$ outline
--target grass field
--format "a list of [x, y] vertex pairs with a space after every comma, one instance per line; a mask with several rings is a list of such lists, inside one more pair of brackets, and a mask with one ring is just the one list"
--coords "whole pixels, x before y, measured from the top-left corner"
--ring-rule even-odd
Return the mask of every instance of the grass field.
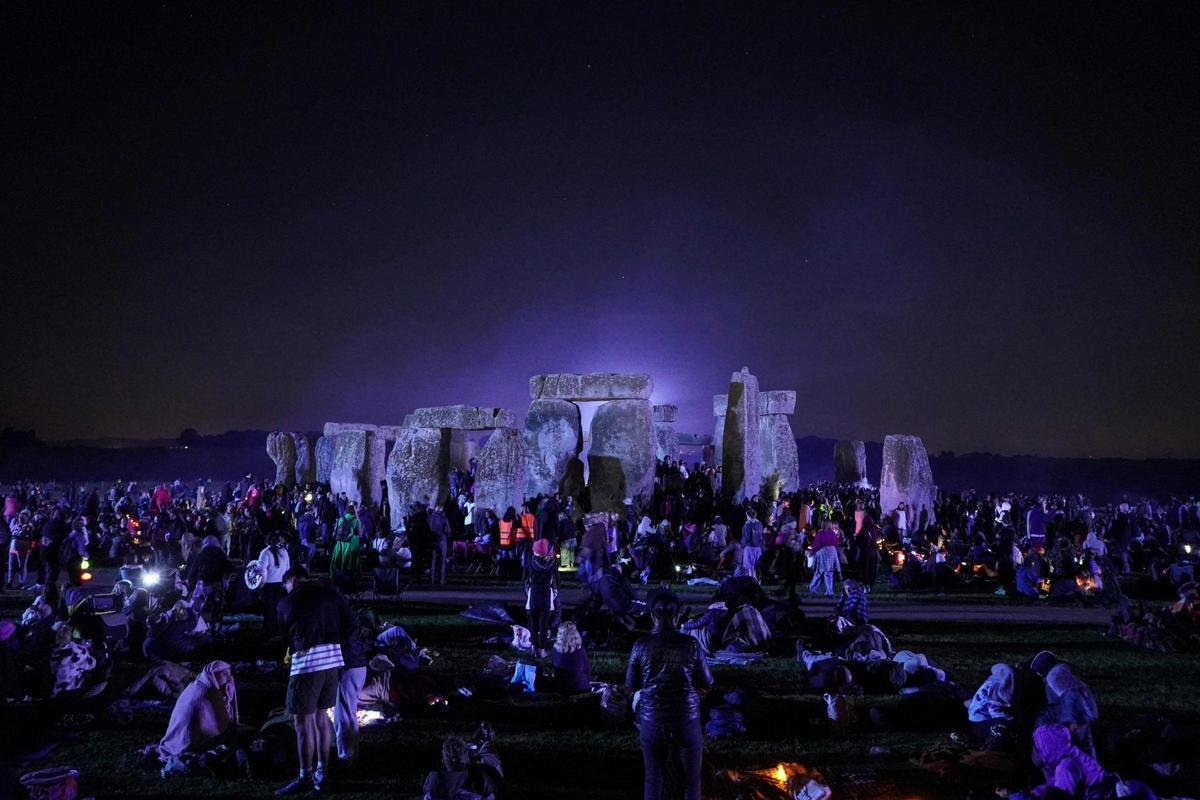
[[[641, 762], [632, 728], [605, 724], [594, 704], [544, 696], [487, 701], [451, 695], [450, 707], [409, 716], [396, 725], [366, 729], [359, 767], [336, 783], [337, 796], [349, 798], [417, 798], [422, 776], [438, 762], [441, 738], [453, 733], [469, 735], [481, 719], [493, 723], [507, 775], [506, 796], [525, 798], [608, 798], [640, 796]], [[925, 652], [954, 678], [973, 689], [996, 661], [1016, 662], [1048, 647], [1074, 663], [1099, 697], [1103, 720], [1111, 723], [1151, 712], [1194, 727], [1200, 722], [1200, 662], [1193, 656], [1153, 654], [1104, 637], [1096, 626], [937, 622], [890, 622], [885, 629], [896, 647]], [[870, 769], [882, 783], [858, 796], [959, 797], [967, 793], [963, 786], [939, 784], [930, 773], [909, 763], [912, 753], [947, 739], [944, 734], [877, 732], [867, 722], [836, 734], [823, 724], [824, 705], [819, 696], [796, 691], [798, 666], [785, 655], [751, 667], [715, 667], [718, 684], [752, 686], [761, 696], [748, 717], [749, 737], [706, 742], [706, 763], [717, 768], [759, 768], [794, 760], [831, 774], [834, 784], [850, 770]], [[138, 764], [135, 749], [162, 736], [170, 706], [140, 711], [131, 728], [92, 727], [36, 765], [69, 764], [80, 770], [85, 792], [102, 797], [269, 797], [282, 776], [270, 776], [252, 783], [195, 778], [163, 780]], [[375, 604], [383, 617], [401, 623], [420, 643], [439, 653], [432, 669], [451, 685], [473, 678], [493, 649], [480, 642], [498, 629], [459, 617], [457, 608], [382, 602]], [[243, 721], [256, 724], [284, 701], [282, 677], [239, 678], [239, 699]], [[6, 741], [27, 725], [55, 731], [56, 718], [42, 708], [10, 707], [5, 710]], [[600, 652], [592, 655], [593, 677], [615, 682], [623, 678], [625, 654]], [[256, 623], [245, 618], [230, 661], [255, 658]], [[28, 596], [0, 595], [0, 616], [14, 618]], [[940, 599], [946, 604], [1005, 601], [976, 597]], [[892, 751], [880, 758], [866, 755], [874, 744]], [[890, 704], [896, 698], [869, 698], [863, 702]], [[849, 787], [834, 797], [855, 796]]]

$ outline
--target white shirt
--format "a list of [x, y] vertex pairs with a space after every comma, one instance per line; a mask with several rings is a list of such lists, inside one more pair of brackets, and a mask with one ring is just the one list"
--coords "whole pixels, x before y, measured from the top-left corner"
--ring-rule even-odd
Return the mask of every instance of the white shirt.
[[290, 567], [290, 557], [286, 548], [280, 547], [277, 559], [270, 547], [266, 547], [259, 553], [258, 560], [264, 579], [263, 583], [281, 583], [283, 576]]

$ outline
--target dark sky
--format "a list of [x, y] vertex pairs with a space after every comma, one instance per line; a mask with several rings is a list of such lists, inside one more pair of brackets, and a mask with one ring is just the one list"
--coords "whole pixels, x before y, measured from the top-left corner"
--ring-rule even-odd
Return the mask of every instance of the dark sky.
[[3, 56], [5, 219], [0, 424], [35, 429], [45, 438], [163, 435], [253, 427], [317, 428], [325, 419], [398, 423], [413, 406], [461, 402], [527, 407], [527, 377], [541, 371], [652, 371], [658, 401], [679, 404], [681, 430], [712, 432], [711, 399], [746, 364], [765, 388], [797, 388], [796, 434], [878, 439], [887, 432], [921, 433], [930, 448], [1061, 455], [1200, 456], [1200, 34], [1187, 4], [923, 3], [770, 6], [750, 3], [434, 3], [237, 8], [234, 4], [4, 4], [0, 17]]

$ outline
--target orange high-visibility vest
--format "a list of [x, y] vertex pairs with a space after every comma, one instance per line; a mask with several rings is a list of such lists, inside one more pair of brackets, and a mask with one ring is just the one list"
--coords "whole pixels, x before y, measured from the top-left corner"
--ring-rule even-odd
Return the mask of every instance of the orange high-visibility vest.
[[514, 523], [503, 519], [499, 521], [499, 540], [501, 548], [511, 548], [514, 544], [514, 530], [513, 532]]
[[518, 541], [529, 540], [533, 539], [535, 534], [536, 518], [532, 513], [526, 513], [521, 515], [521, 525], [516, 535]]

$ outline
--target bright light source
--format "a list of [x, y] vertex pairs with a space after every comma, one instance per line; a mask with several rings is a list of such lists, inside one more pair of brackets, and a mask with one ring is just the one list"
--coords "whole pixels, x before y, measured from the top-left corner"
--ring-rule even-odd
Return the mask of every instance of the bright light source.
[[678, 573], [682, 571], [682, 566], [677, 564], [676, 566], [675, 564], [675, 571]]
[[85, 571], [80, 575], [81, 581], [92, 581], [93, 577], [92, 573]]
[[304, 496], [305, 503], [306, 502], [311, 502], [313, 498], [313, 494], [311, 492], [307, 492]]
[[80, 569], [86, 570], [90, 568], [90, 561], [85, 558], [80, 561]]
[[1185, 553], [1190, 554], [1192, 551], [1192, 545], [1188, 544], [1184, 544], [1184, 549]]
[[158, 572], [150, 571], [142, 574], [142, 584], [146, 587], [154, 587], [159, 583], [160, 575]]

